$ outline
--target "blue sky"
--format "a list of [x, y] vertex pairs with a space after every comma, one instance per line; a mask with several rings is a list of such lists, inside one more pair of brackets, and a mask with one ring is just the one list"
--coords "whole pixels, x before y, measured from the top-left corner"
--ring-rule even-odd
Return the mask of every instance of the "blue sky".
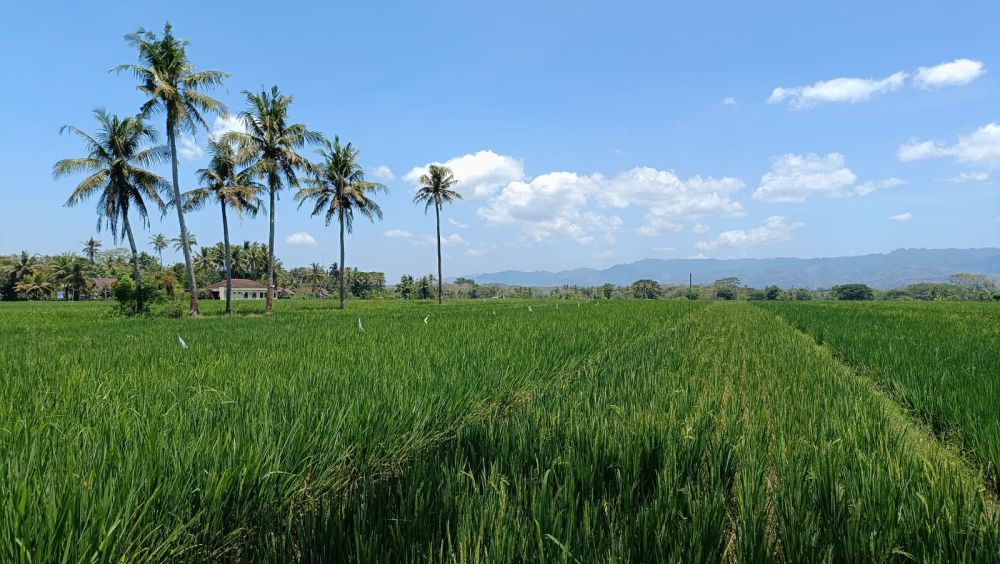
[[[358, 222], [348, 245], [348, 265], [384, 271], [391, 278], [434, 271], [433, 218], [411, 203], [414, 171], [433, 161], [452, 164], [466, 199], [444, 210], [446, 276], [490, 271], [602, 267], [643, 258], [823, 256], [884, 252], [901, 247], [979, 247], [1000, 245], [1000, 44], [995, 40], [1000, 8], [997, 2], [649, 2], [280, 3], [280, 9], [252, 2], [89, 3], [18, 3], [5, 11], [0, 49], [5, 76], [1, 97], [0, 253], [79, 251], [80, 242], [95, 234], [95, 201], [71, 209], [61, 206], [78, 179], [52, 180], [54, 161], [83, 154], [78, 140], [57, 133], [62, 123], [93, 129], [92, 108], [134, 113], [142, 100], [131, 77], [108, 75], [108, 68], [136, 57], [122, 37], [141, 26], [159, 31], [169, 18], [177, 35], [190, 41], [189, 55], [199, 68], [229, 71], [226, 89], [214, 93], [235, 112], [243, 107], [241, 91], [276, 85], [295, 98], [289, 118], [354, 143], [371, 177], [380, 175], [391, 188], [380, 223]], [[289, 191], [278, 204], [277, 253], [288, 266], [336, 260], [337, 230], [297, 209]], [[205, 165], [205, 133], [183, 142], [182, 189], [192, 189], [195, 169]], [[189, 215], [189, 225], [202, 244], [222, 240], [217, 212], [207, 210]], [[233, 240], [266, 240], [265, 219], [233, 221]], [[176, 236], [176, 218], [155, 216], [141, 241], [158, 232]]]

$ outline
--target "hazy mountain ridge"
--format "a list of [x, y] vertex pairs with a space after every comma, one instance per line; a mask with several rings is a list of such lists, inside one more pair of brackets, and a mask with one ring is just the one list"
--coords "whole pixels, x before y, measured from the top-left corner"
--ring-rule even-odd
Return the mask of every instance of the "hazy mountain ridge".
[[971, 272], [1000, 278], [1000, 248], [980, 248], [976, 249], [899, 249], [889, 253], [825, 258], [707, 259], [644, 259], [603, 269], [581, 268], [556, 272], [540, 271], [527, 272], [512, 270], [467, 276], [481, 284], [492, 283], [529, 286], [596, 285], [607, 283], [622, 285], [646, 278], [669, 284], [686, 284], [690, 272], [696, 284], [706, 284], [723, 277], [736, 276], [751, 288], [774, 284], [783, 287], [823, 288], [846, 283], [864, 283], [877, 288], [893, 288], [913, 283], [944, 281], [949, 275], [959, 272]]

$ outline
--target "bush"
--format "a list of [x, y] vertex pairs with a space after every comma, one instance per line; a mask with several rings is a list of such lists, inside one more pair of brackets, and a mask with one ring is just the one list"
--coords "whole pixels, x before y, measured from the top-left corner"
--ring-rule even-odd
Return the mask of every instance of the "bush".
[[116, 301], [119, 312], [124, 315], [139, 315], [148, 313], [151, 305], [163, 300], [163, 290], [150, 284], [143, 284], [142, 289], [142, 309], [140, 310], [137, 303], [138, 295], [135, 284], [131, 277], [127, 274], [121, 273], [112, 285], [112, 294]]
[[733, 287], [729, 286], [723, 286], [716, 289], [716, 296], [718, 299], [729, 300], [734, 300], [736, 297], [736, 293]]

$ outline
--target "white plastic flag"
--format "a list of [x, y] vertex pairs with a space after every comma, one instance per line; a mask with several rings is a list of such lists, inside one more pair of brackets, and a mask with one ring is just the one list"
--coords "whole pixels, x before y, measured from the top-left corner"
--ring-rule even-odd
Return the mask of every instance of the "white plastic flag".
[[360, 331], [364, 331], [364, 329], [361, 318], [359, 317], [358, 316], [357, 322], [357, 326]]
[[179, 344], [182, 349], [188, 349], [188, 346], [181, 336], [177, 333], [177, 339], [178, 337]]
[[425, 316], [424, 321], [423, 319], [424, 324], [428, 324], [429, 315], [427, 316]]

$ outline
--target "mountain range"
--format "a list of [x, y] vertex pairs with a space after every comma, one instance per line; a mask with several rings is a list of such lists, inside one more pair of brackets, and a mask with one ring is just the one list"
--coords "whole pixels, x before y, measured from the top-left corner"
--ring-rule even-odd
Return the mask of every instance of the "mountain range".
[[695, 284], [707, 284], [721, 278], [737, 277], [749, 287], [762, 287], [773, 284], [785, 288], [800, 287], [814, 289], [849, 283], [861, 283], [884, 289], [915, 283], [944, 281], [949, 275], [961, 272], [975, 273], [1000, 278], [1000, 248], [980, 248], [976, 249], [899, 249], [888, 253], [824, 258], [706, 259], [646, 259], [602, 269], [582, 268], [555, 272], [511, 270], [467, 276], [480, 284], [492, 283], [539, 287], [554, 287], [566, 285], [594, 286], [606, 283], [625, 285], [640, 279], [651, 279], [664, 284], [687, 284], [690, 272]]

